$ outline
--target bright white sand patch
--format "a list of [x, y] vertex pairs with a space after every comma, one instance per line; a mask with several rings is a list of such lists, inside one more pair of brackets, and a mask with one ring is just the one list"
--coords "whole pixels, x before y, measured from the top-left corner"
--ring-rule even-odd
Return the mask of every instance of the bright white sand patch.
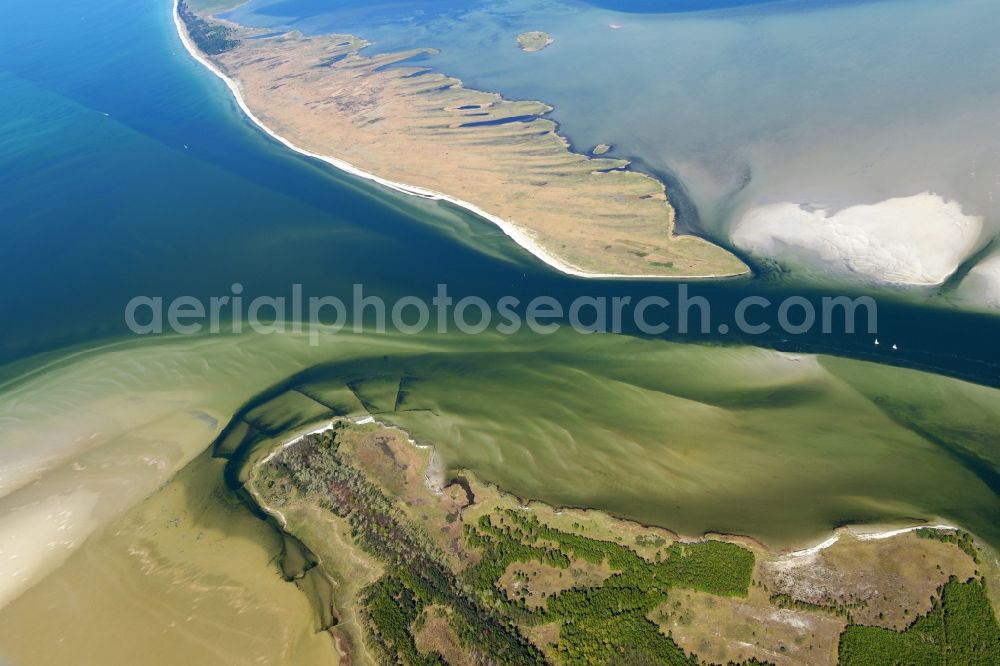
[[839, 542], [842, 531], [850, 534], [858, 540], [863, 541], [882, 540], [902, 535], [920, 529], [951, 531], [960, 529], [955, 526], [947, 524], [937, 524], [935, 525], [919, 525], [896, 529], [872, 531], [863, 527], [855, 527], [849, 526], [837, 531], [829, 537], [817, 545], [788, 553], [772, 563], [779, 569], [787, 568], [797, 560], [813, 556], [833, 546]]
[[1000, 309], [1000, 253], [997, 253], [980, 262], [970, 270], [959, 286], [957, 292], [958, 300], [964, 305], [994, 309]]
[[822, 542], [812, 547], [792, 552], [788, 554], [788, 557], [793, 558], [807, 557], [818, 553], [832, 546], [839, 541], [839, 535], [834, 534]]
[[981, 217], [964, 214], [959, 203], [925, 192], [914, 196], [889, 199], [876, 204], [851, 206], [833, 214], [791, 203], [772, 204], [753, 209], [734, 226], [731, 240], [738, 246], [760, 257], [769, 257], [808, 277], [847, 278], [870, 282], [910, 285], [936, 285], [944, 282], [981, 242], [983, 221]]
[[808, 619], [804, 617], [802, 613], [786, 609], [782, 609], [771, 612], [770, 617], [771, 621], [779, 622], [793, 627], [797, 629], [808, 629], [813, 625]]
[[882, 540], [904, 534], [921, 529], [950, 531], [959, 529], [958, 527], [946, 524], [939, 524], [937, 525], [920, 525], [892, 530], [871, 532], [855, 531], [854, 533], [856, 538], [861, 541]]

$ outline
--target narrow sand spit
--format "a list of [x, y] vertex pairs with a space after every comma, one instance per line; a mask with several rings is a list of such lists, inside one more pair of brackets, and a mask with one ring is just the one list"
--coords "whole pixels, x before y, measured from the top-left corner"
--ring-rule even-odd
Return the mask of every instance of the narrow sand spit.
[[230, 90], [243, 113], [265, 133], [295, 152], [324, 162], [344, 172], [379, 184], [399, 192], [427, 199], [451, 203], [493, 223], [516, 243], [549, 266], [563, 273], [581, 278], [614, 279], [680, 279], [694, 277], [702, 279], [734, 277], [748, 272], [689, 276], [673, 275], [599, 273], [582, 270], [553, 255], [533, 239], [527, 232], [508, 220], [490, 213], [472, 203], [430, 189], [393, 181], [364, 170], [344, 160], [305, 149], [274, 131], [252, 112], [245, 100], [240, 85], [204, 56], [190, 38], [179, 14], [179, 0], [175, 0], [172, 11], [172, 18], [181, 41], [191, 56], [224, 82]]
[[[846, 527], [842, 529], [859, 540], [866, 541], [887, 539], [920, 529], [941, 530], [958, 530], [958, 527], [944, 524], [936, 525], [919, 525], [889, 530], [870, 532], [861, 531], [861, 528]], [[838, 531], [822, 542], [812, 547], [791, 552], [783, 557], [787, 558], [800, 558], [814, 555], [832, 546], [839, 541], [841, 533]]]

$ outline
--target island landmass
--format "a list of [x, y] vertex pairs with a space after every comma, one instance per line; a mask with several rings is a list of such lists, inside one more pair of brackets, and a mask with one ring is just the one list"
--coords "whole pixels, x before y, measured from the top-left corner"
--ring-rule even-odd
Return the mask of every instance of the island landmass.
[[665, 529], [640, 525], [599, 511], [559, 508], [516, 498], [466, 472], [446, 474], [431, 447], [416, 447], [406, 432], [368, 419], [337, 419], [321, 430], [292, 440], [254, 466], [247, 484], [255, 501], [314, 552], [317, 566], [329, 577], [333, 618], [327, 627], [352, 664], [709, 664], [887, 664], [903, 654], [907, 663], [993, 664], [1000, 655], [1000, 629], [986, 589], [996, 576], [974, 538], [956, 528], [919, 528], [872, 534], [839, 533], [840, 538], [803, 551], [776, 555], [751, 538], [721, 535], [689, 539]]
[[535, 52], [540, 51], [553, 44], [555, 40], [547, 33], [543, 31], [529, 31], [518, 35], [517, 40], [519, 47], [526, 52]]

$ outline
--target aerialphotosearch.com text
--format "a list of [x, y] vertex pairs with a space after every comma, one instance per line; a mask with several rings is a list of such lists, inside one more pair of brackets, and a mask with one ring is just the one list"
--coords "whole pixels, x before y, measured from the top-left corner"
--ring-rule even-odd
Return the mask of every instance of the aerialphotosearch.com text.
[[526, 328], [536, 334], [549, 335], [566, 326], [581, 334], [635, 332], [652, 337], [669, 333], [710, 335], [737, 332], [745, 336], [762, 335], [778, 330], [787, 335], [877, 332], [877, 302], [869, 296], [830, 296], [810, 299], [803, 296], [770, 297], [751, 294], [727, 305], [720, 314], [707, 296], [691, 294], [687, 283], [664, 288], [664, 295], [626, 296], [577, 296], [571, 299], [542, 295], [527, 299], [507, 295], [491, 300], [476, 296], [452, 297], [446, 284], [438, 284], [433, 297], [404, 296], [393, 300], [366, 293], [363, 284], [354, 284], [349, 298], [303, 295], [302, 285], [292, 284], [289, 295], [244, 297], [241, 283], [233, 283], [229, 293], [204, 299], [192, 296], [165, 297], [144, 295], [133, 297], [125, 308], [125, 324], [136, 335], [172, 333], [186, 335], [209, 333], [308, 333], [310, 344], [319, 345], [323, 336], [346, 330], [357, 333], [394, 331], [409, 335], [458, 332], [473, 335], [491, 331], [510, 336]]

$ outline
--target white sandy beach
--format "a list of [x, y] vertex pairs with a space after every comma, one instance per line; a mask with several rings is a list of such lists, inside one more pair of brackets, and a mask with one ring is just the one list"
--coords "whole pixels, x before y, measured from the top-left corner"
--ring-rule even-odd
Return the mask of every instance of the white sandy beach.
[[939, 530], [959, 530], [956, 526], [945, 524], [919, 525], [901, 528], [876, 531], [866, 531], [860, 527], [846, 527], [838, 530], [832, 535], [823, 541], [811, 547], [791, 552], [782, 557], [794, 559], [812, 556], [836, 544], [844, 533], [849, 534], [861, 541], [868, 541], [888, 539], [920, 529]]
[[792, 203], [778, 203], [754, 208], [733, 227], [732, 240], [738, 246], [758, 256], [773, 258], [804, 277], [855, 280], [869, 283], [914, 286], [932, 286], [942, 284], [982, 243], [983, 218], [963, 213], [959, 203], [929, 192], [912, 196], [889, 199], [875, 204], [851, 206], [833, 213]]
[[529, 234], [509, 220], [493, 215], [473, 204], [439, 192], [389, 180], [359, 168], [339, 158], [320, 154], [304, 149], [274, 131], [252, 112], [246, 103], [238, 83], [229, 77], [204, 56], [191, 40], [178, 12], [179, 1], [175, 0], [172, 10], [172, 17], [178, 34], [184, 46], [191, 56], [224, 82], [230, 90], [240, 108], [251, 121], [271, 137], [297, 153], [319, 160], [347, 173], [379, 184], [399, 192], [423, 198], [451, 203], [493, 223], [517, 244], [549, 266], [563, 273], [577, 277], [598, 279], [686, 279], [728, 278], [735, 276], [727, 274], [688, 276], [680, 275], [635, 275], [586, 272], [560, 259], [538, 244]]

